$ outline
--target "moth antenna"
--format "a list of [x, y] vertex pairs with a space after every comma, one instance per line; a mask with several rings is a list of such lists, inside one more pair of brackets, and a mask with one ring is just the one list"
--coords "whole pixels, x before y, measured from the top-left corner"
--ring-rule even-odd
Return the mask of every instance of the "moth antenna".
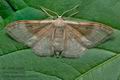
[[53, 18], [53, 16], [46, 11], [42, 6], [41, 8], [49, 17]]
[[71, 9], [64, 12], [63, 12], [61, 16], [62, 16], [71, 11], [79, 7], [79, 4], [77, 5]]
[[51, 10], [44, 7], [41, 7], [42, 10], [49, 16], [53, 18], [53, 16], [46, 11], [49, 11], [53, 13], [54, 14], [58, 16], [56, 17], [59, 17], [58, 13], [55, 12]]
[[68, 16], [69, 17], [71, 17], [79, 13], [79, 11], [76, 12]]

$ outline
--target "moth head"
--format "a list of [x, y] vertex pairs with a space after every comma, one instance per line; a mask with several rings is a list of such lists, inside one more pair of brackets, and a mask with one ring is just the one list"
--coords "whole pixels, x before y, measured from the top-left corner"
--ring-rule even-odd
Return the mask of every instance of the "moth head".
[[[64, 12], [60, 15], [56, 12], [51, 10], [44, 7], [41, 7], [41, 8], [50, 18], [54, 19], [58, 18], [62, 18], [63, 16], [69, 12], [73, 11], [74, 10], [80, 6], [78, 5], [77, 5], [72, 8]], [[69, 15], [68, 17], [71, 17], [77, 14], [78, 13], [80, 12], [78, 11], [76, 11], [76, 12]], [[57, 17], [54, 16], [50, 14], [51, 13], [57, 16]], [[49, 14], [49, 12], [50, 12], [50, 13]]]

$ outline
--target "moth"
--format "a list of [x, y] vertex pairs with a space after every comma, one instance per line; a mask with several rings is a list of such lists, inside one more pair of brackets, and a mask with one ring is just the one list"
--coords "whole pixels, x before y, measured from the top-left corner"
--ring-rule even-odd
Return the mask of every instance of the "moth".
[[[110, 37], [113, 32], [112, 28], [106, 25], [100, 23], [94, 22], [80, 22], [69, 20], [67, 20], [63, 17], [58, 15], [58, 17], [54, 19], [55, 18], [50, 19], [40, 20], [24, 20], [16, 21], [7, 25], [6, 30], [7, 33], [12, 37], [19, 42], [23, 43], [28, 46], [32, 48], [35, 53], [40, 56], [56, 56], [61, 57], [76, 58], [78, 57], [88, 49], [94, 47], [99, 44], [106, 40]], [[51, 16], [45, 9], [46, 8], [42, 8], [42, 10], [46, 13]]]

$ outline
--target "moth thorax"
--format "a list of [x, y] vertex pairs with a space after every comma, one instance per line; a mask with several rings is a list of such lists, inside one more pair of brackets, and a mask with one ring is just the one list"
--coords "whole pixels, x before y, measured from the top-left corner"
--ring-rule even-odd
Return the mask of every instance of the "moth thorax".
[[57, 27], [63, 27], [64, 25], [64, 20], [60, 18], [60, 20], [58, 17], [57, 21], [56, 19], [54, 25]]

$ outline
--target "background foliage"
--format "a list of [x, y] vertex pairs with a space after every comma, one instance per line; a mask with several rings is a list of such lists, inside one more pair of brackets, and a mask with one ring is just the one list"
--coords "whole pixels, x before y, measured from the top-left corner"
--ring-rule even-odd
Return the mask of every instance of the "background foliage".
[[[21, 78], [24, 80], [120, 80], [120, 35], [120, 21], [120, 9], [120, 0], [68, 0], [17, 0], [0, 0], [0, 52], [0, 80], [10, 80], [8, 79], [17, 80], [21, 80]], [[47, 57], [39, 57], [33, 54], [33, 53], [30, 48], [27, 47], [22, 44], [17, 42], [5, 33], [4, 27], [9, 23], [18, 20], [32, 20], [36, 19], [37, 20], [46, 19], [48, 15], [46, 15], [41, 11], [40, 6], [43, 6], [52, 10], [60, 14], [61, 14], [65, 11], [72, 8], [73, 7], [78, 4], [81, 6], [77, 9], [79, 12], [74, 18], [87, 20], [94, 21], [106, 24], [111, 26], [114, 30], [113, 37], [108, 41], [96, 47], [97, 48], [90, 49], [83, 55], [78, 59], [67, 59], [65, 58], [59, 59]], [[67, 17], [70, 13], [65, 15]], [[13, 77], [13, 76], [17, 76], [18, 77]]]

